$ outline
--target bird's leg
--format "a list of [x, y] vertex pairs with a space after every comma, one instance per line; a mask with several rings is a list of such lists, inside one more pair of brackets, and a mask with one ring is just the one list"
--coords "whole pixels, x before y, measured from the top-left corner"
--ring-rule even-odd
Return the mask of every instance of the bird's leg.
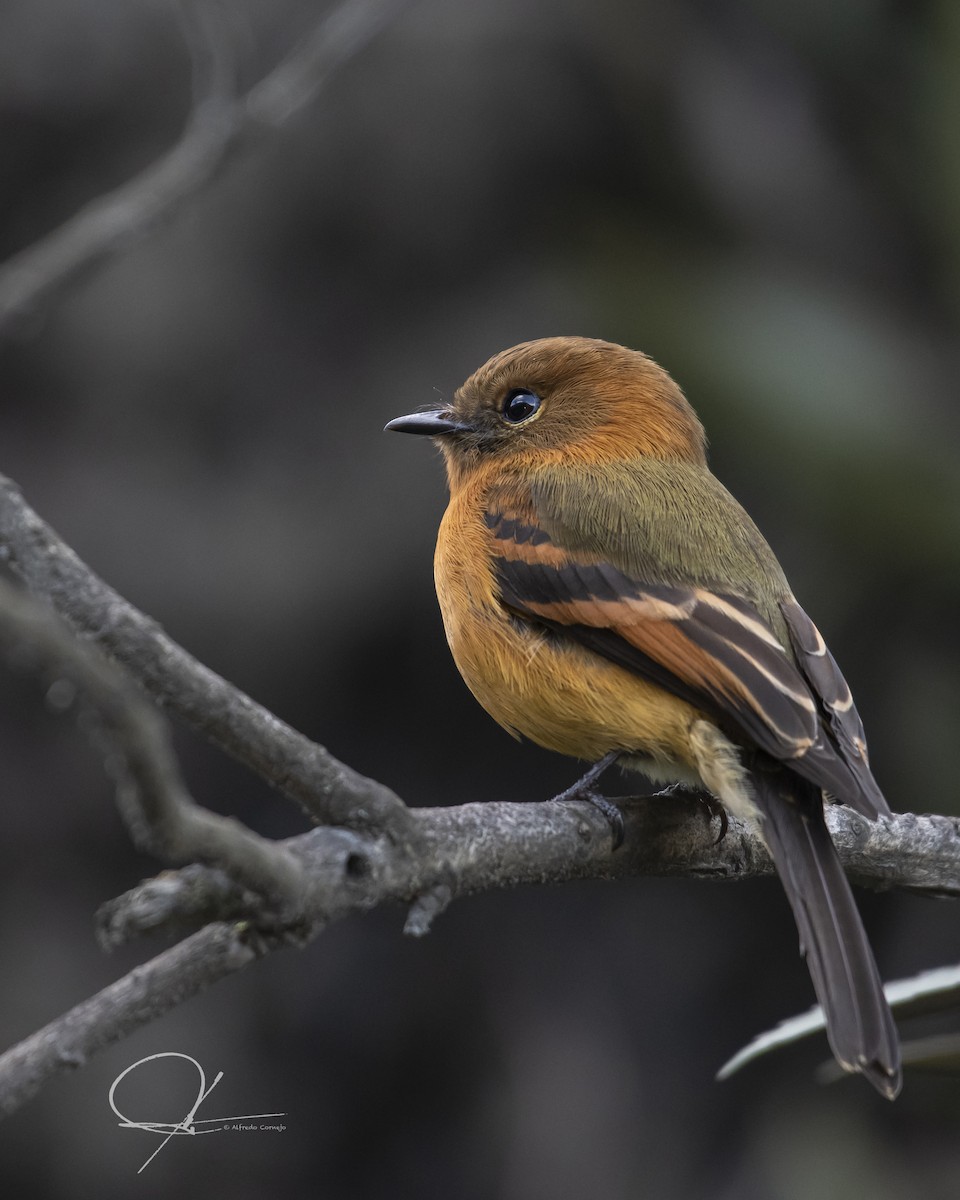
[[623, 843], [625, 830], [623, 816], [618, 806], [593, 788], [595, 782], [621, 755], [622, 751], [610, 751], [597, 762], [575, 783], [553, 798], [554, 801], [583, 800], [597, 808], [606, 818], [611, 828], [614, 851]]
[[610, 751], [590, 767], [586, 773], [572, 785], [553, 798], [557, 801], [587, 798], [587, 794], [593, 794], [592, 784], [620, 757], [622, 751]]

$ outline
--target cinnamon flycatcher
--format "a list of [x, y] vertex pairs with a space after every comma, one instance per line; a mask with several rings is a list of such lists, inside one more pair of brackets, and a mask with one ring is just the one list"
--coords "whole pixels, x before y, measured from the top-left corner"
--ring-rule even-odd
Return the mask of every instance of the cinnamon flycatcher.
[[794, 597], [780, 566], [755, 524], [706, 466], [704, 428], [668, 373], [640, 352], [597, 340], [564, 336], [525, 343], [494, 356], [462, 385], [450, 404], [396, 419], [386, 429], [431, 436], [444, 452], [451, 498], [440, 527], [435, 560], [436, 586], [449, 644], [459, 670], [479, 702], [506, 729], [564, 754], [605, 764], [615, 759], [651, 779], [704, 787], [737, 817], [757, 820], [790, 902], [834, 1054], [846, 1071], [862, 1072], [883, 1095], [894, 1099], [901, 1085], [898, 1038], [854, 898], [823, 818], [825, 793], [870, 819], [891, 812], [868, 766], [864, 731], [847, 685], [820, 634]]

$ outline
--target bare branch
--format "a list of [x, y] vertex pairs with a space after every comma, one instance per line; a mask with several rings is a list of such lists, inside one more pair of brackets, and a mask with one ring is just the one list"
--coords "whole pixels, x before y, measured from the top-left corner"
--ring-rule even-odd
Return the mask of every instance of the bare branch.
[[333, 10], [285, 60], [249, 92], [245, 101], [247, 116], [251, 122], [264, 127], [278, 127], [311, 102], [333, 72], [354, 56], [409, 5], [412, 0], [349, 0]]
[[210, 100], [225, 102], [234, 95], [236, 88], [236, 63], [228, 23], [224, 18], [224, 7], [220, 0], [177, 0], [180, 22], [191, 58], [192, 73], [193, 107], [195, 112]]
[[0, 475], [0, 550], [34, 594], [45, 597], [68, 624], [121, 664], [164, 707], [178, 714], [193, 728], [296, 801], [315, 821], [361, 829], [383, 829], [401, 845], [416, 837], [416, 827], [403, 803], [388, 788], [355, 772], [197, 661], [165, 634], [158, 624], [142, 614], [96, 576], [26, 503], [14, 483]]
[[29, 652], [31, 665], [76, 686], [96, 711], [97, 725], [89, 729], [106, 742], [108, 768], [116, 780], [120, 808], [135, 845], [159, 858], [179, 864], [197, 861], [221, 865], [238, 881], [295, 921], [299, 919], [307, 880], [297, 860], [279, 845], [257, 835], [237, 821], [198, 807], [186, 789], [171, 747], [166, 723], [123, 672], [103, 657], [93, 646], [80, 642], [56, 616], [0, 578], [0, 646], [20, 660]]
[[[441, 905], [455, 896], [522, 883], [561, 882], [579, 878], [615, 878], [639, 874], [682, 875], [713, 879], [741, 879], [772, 873], [772, 864], [757, 833], [731, 818], [727, 835], [719, 845], [696, 800], [677, 796], [629, 802], [625, 807], [626, 842], [613, 853], [606, 819], [582, 802], [527, 804], [490, 803], [412, 812], [422, 831], [422, 853], [416, 857], [403, 854], [385, 838], [336, 829], [316, 829], [284, 843], [311, 877], [315, 920], [302, 940], [310, 940], [329, 921], [385, 903], [439, 895]], [[46, 1079], [84, 1063], [91, 1055], [283, 943], [282, 935], [265, 938], [248, 923], [226, 924], [220, 919], [80, 1005], [0, 1057], [0, 1112], [11, 1112], [32, 1095]], [[960, 839], [957, 820], [940, 817], [898, 816], [873, 824], [837, 805], [827, 816], [845, 864], [875, 883], [960, 896]], [[111, 905], [104, 920], [115, 942], [142, 931], [235, 911], [243, 896], [218, 871], [192, 867], [148, 881]], [[895, 844], [904, 848], [905, 867], [891, 862], [889, 852]], [[419, 923], [411, 932], [425, 932]]]
[[212, 925], [134, 970], [0, 1056], [0, 1114], [9, 1115], [35, 1094], [47, 1079], [83, 1065], [91, 1056], [218, 980], [252, 963], [262, 948], [241, 925]]
[[346, 0], [320, 21], [313, 33], [245, 95], [233, 96], [229, 83], [233, 68], [218, 40], [219, 30], [206, 4], [189, 17], [188, 39], [194, 62], [195, 89], [200, 88], [182, 139], [169, 153], [122, 186], [96, 199], [46, 237], [12, 257], [0, 270], [0, 330], [36, 308], [86, 270], [140, 238], [208, 184], [236, 152], [258, 134], [285, 123], [310, 102], [333, 73], [351, 59], [406, 7], [409, 0]]
[[[773, 864], [756, 828], [730, 816], [727, 835], [719, 842], [697, 799], [677, 793], [627, 801], [623, 806], [626, 832], [624, 846], [613, 852], [607, 820], [585, 802], [489, 803], [410, 810], [421, 830], [419, 855], [404, 855], [384, 838], [328, 828], [315, 829], [283, 843], [312, 881], [313, 920], [324, 923], [389, 902], [414, 903], [414, 934], [425, 932], [430, 918], [458, 896], [522, 884], [560, 883], [589, 878], [617, 879], [641, 875], [680, 876], [719, 881], [740, 881], [773, 873]], [[899, 814], [871, 823], [841, 805], [828, 808], [826, 818], [844, 864], [856, 881], [874, 889], [905, 888], [930, 895], [960, 897], [960, 820], [936, 815]], [[106, 940], [113, 944], [174, 922], [224, 920], [237, 912], [243, 897], [218, 871], [192, 867], [147, 881], [105, 907], [101, 914]]]

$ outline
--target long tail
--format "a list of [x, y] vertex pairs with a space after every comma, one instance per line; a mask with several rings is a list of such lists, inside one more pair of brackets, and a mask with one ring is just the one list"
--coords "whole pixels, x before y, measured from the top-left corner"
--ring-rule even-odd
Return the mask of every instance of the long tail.
[[828, 1040], [838, 1063], [849, 1072], [862, 1072], [881, 1094], [893, 1100], [901, 1088], [899, 1039], [854, 897], [825, 823], [820, 790], [783, 767], [751, 771], [755, 797], [763, 819], [761, 829], [792, 908], [816, 994], [825, 1014]]

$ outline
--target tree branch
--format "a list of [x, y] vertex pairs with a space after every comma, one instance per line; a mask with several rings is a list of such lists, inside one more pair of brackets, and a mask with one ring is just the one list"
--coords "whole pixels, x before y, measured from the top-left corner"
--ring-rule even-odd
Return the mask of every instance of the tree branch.
[[240, 926], [212, 925], [134, 970], [0, 1056], [0, 1115], [9, 1115], [33, 1096], [48, 1079], [83, 1065], [90, 1057], [221, 978], [249, 965], [259, 955], [256, 940]]
[[123, 666], [161, 706], [176, 713], [201, 734], [297, 802], [318, 823], [384, 831], [398, 844], [407, 845], [417, 834], [406, 807], [390, 789], [355, 772], [193, 658], [158, 626], [97, 577], [26, 503], [14, 482], [0, 475], [0, 550], [31, 592], [48, 600], [65, 622]]
[[[626, 835], [623, 847], [613, 852], [608, 821], [592, 806], [580, 801], [528, 803], [491, 802], [410, 811], [420, 828], [420, 852], [415, 856], [404, 855], [385, 838], [328, 828], [315, 829], [282, 843], [313, 882], [311, 918], [321, 924], [389, 902], [411, 903], [440, 889], [448, 902], [461, 896], [522, 884], [563, 883], [585, 878], [610, 880], [638, 876], [681, 876], [717, 881], [740, 881], [774, 873], [773, 863], [756, 827], [730, 817], [726, 836], [719, 843], [699, 801], [688, 794], [634, 798], [622, 804]], [[857, 882], [875, 889], [905, 888], [929, 895], [960, 897], [960, 820], [937, 815], [898, 814], [872, 823], [839, 804], [827, 808], [827, 821], [842, 861]], [[231, 919], [240, 909], [243, 894], [218, 871], [194, 867], [146, 881], [100, 910], [104, 941], [111, 945], [176, 923]], [[412, 933], [426, 933], [429, 923], [418, 922]]]
[[194, 62], [195, 102], [182, 139], [164, 157], [113, 191], [97, 198], [45, 238], [12, 257], [0, 270], [0, 332], [16, 319], [35, 310], [84, 271], [128, 246], [173, 213], [212, 180], [241, 147], [251, 144], [258, 135], [284, 124], [305, 107], [335, 71], [349, 61], [406, 7], [411, 0], [346, 0], [320, 20], [314, 31], [248, 93], [236, 97], [231, 91], [232, 69], [212, 7], [206, 4], [185, 6], [188, 42]]
[[91, 645], [80, 642], [56, 616], [0, 578], [0, 645], [9, 657], [31, 655], [32, 665], [57, 679], [61, 695], [64, 681], [69, 680], [92, 706], [96, 721], [85, 720], [87, 730], [105, 745], [107, 768], [117, 782], [118, 805], [134, 843], [145, 852], [178, 864], [197, 860], [222, 866], [237, 881], [284, 914], [292, 924], [299, 920], [308, 881], [295, 857], [279, 845], [252, 832], [237, 821], [199, 807], [189, 794], [170, 745], [167, 723], [130, 680]]
[[[719, 845], [698, 801], [678, 795], [629, 802], [625, 807], [626, 841], [621, 849], [612, 852], [607, 821], [590, 805], [580, 802], [526, 804], [494, 803], [412, 811], [422, 833], [422, 853], [416, 857], [402, 854], [388, 839], [341, 829], [316, 829], [283, 843], [312, 879], [313, 920], [302, 941], [312, 940], [330, 921], [388, 902], [414, 902], [414, 915], [423, 910], [425, 895], [441, 908], [455, 896], [524, 883], [556, 883], [585, 878], [618, 878], [640, 874], [681, 875], [712, 879], [742, 879], [773, 873], [772, 863], [756, 831], [731, 818], [727, 835]], [[191, 921], [221, 918], [92, 997], [0, 1057], [0, 1113], [13, 1112], [49, 1078], [83, 1064], [92, 1055], [288, 940], [233, 919], [250, 900], [218, 870], [191, 867], [150, 880], [104, 908], [100, 918], [107, 940], [116, 943], [137, 934]], [[828, 811], [828, 821], [845, 864], [861, 878], [883, 887], [903, 886], [944, 895], [960, 896], [960, 843], [957, 820], [904, 814], [872, 824], [836, 805]], [[428, 925], [408, 922], [408, 932], [420, 935]], [[897, 845], [906, 851], [894, 862], [889, 851]]]

